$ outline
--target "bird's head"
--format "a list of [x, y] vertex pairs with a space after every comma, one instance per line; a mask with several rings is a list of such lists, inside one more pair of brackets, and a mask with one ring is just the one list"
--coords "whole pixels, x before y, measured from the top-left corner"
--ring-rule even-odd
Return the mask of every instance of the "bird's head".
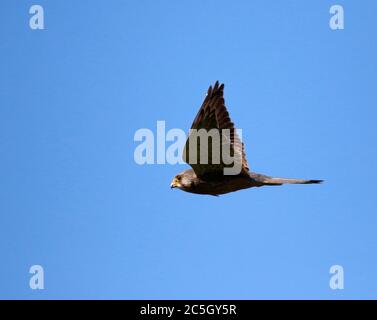
[[171, 188], [187, 189], [191, 187], [192, 183], [192, 180], [190, 174], [186, 174], [186, 172], [182, 172], [182, 173], [176, 175], [173, 179], [170, 185]]
[[183, 181], [182, 176], [183, 175], [179, 174], [175, 176], [172, 181], [170, 185], [171, 188], [182, 188], [184, 187], [182, 183]]

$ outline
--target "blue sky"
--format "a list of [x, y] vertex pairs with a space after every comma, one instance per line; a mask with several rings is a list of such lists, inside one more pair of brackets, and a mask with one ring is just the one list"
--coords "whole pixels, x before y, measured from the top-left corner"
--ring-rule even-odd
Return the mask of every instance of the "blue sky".
[[[1, 59], [0, 86], [0, 253], [0, 298], [49, 299], [63, 298], [148, 299], [238, 299], [283, 298], [314, 299], [377, 298], [377, 216], [376, 212], [377, 64], [376, 23], [377, 5], [376, 1], [114, 1], [8, 1], [1, 1], [0, 37]], [[233, 121], [242, 129], [248, 160], [253, 171], [283, 177], [326, 179], [325, 184], [251, 189], [219, 197], [193, 195], [168, 188], [172, 177], [188, 167], [184, 165], [137, 165], [133, 159], [135, 131], [140, 128], [155, 130], [157, 120], [166, 120], [166, 127], [188, 130], [209, 85], [218, 80], [224, 82], [226, 103]], [[334, 4], [344, 5], [346, 29], [334, 31], [329, 28], [329, 7]], [[41, 4], [45, 12], [45, 30], [30, 30], [29, 9], [32, 4]], [[45, 290], [29, 289], [29, 267], [36, 264], [42, 265], [45, 272]], [[344, 290], [331, 290], [329, 268], [336, 264], [344, 267]]]

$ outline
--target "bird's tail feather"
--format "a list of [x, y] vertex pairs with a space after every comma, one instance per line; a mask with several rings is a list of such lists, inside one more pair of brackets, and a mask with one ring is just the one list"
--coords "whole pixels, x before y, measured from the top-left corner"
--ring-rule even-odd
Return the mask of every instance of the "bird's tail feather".
[[315, 184], [323, 182], [323, 180], [311, 180], [297, 179], [279, 178], [264, 176], [263, 177], [261, 182], [265, 185], [269, 185], [274, 186], [274, 185], [291, 184]]

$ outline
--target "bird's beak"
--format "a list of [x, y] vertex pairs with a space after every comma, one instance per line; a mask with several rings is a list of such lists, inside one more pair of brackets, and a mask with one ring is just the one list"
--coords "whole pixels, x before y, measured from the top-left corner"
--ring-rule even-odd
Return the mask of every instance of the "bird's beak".
[[172, 189], [175, 188], [179, 188], [180, 186], [179, 180], [178, 182], [176, 178], [174, 178], [170, 185], [171, 190]]

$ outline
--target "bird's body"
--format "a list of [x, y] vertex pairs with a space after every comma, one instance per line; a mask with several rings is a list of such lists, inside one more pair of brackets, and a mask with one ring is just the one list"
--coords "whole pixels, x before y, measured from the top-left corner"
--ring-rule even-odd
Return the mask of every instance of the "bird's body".
[[[213, 195], [215, 196], [239, 190], [249, 188], [254, 186], [258, 186], [258, 184], [253, 178], [246, 174], [232, 175], [225, 175], [217, 177], [213, 176], [210, 178], [201, 178], [197, 177], [195, 173], [192, 169], [188, 169], [180, 174], [179, 176], [182, 176], [189, 180], [189, 184], [181, 184], [178, 188], [184, 191], [192, 193]], [[184, 183], [186, 179], [182, 179]]]
[[260, 174], [249, 172], [236, 175], [225, 175], [217, 177], [213, 176], [210, 178], [199, 178], [192, 169], [189, 169], [176, 176], [177, 180], [172, 183], [176, 187], [184, 191], [197, 194], [206, 194], [216, 196], [244, 189], [269, 185], [270, 186], [278, 186], [284, 184], [303, 184], [320, 183], [322, 180], [307, 180], [295, 179], [275, 178]]
[[[240, 170], [235, 174], [225, 174], [225, 170], [232, 166], [222, 158], [220, 161], [215, 161], [216, 145], [213, 138], [209, 140], [204, 151], [201, 145], [203, 142], [191, 133], [188, 138], [186, 144], [183, 158], [192, 168], [185, 171], [175, 176], [171, 184], [171, 188], [178, 188], [184, 191], [197, 194], [204, 194], [216, 196], [236, 191], [253, 187], [270, 186], [276, 186], [284, 184], [310, 184], [323, 182], [320, 180], [310, 180], [278, 178], [271, 177], [261, 174], [251, 172], [247, 162], [243, 144], [239, 138], [232, 122], [226, 109], [223, 94], [224, 84], [220, 85], [217, 81], [215, 86], [208, 89], [207, 95], [192, 125], [191, 129], [208, 131], [216, 129], [220, 132], [219, 155], [227, 146], [234, 158], [235, 163], [239, 158]], [[207, 156], [207, 162], [202, 163], [199, 161], [201, 152]], [[224, 135], [222, 132], [229, 129], [231, 135]], [[194, 138], [196, 144], [194, 149], [190, 149]], [[189, 153], [195, 153], [193, 162]]]

